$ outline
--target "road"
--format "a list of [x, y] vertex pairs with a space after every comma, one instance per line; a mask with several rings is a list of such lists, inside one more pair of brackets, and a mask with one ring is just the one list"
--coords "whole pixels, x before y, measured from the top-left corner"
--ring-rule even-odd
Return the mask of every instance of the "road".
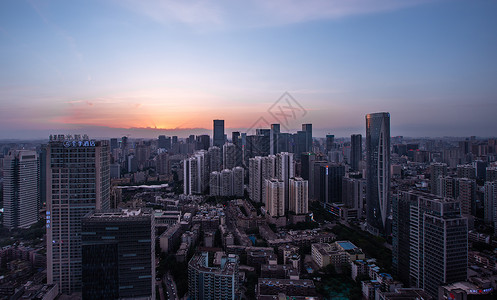
[[164, 277], [163, 280], [164, 283], [166, 287], [166, 294], [169, 300], [178, 300], [177, 290], [176, 285], [173, 278], [169, 272], [167, 272]]

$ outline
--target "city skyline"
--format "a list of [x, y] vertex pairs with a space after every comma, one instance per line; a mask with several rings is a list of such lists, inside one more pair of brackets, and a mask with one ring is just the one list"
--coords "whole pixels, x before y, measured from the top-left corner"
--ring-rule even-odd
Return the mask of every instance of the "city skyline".
[[313, 123], [314, 136], [333, 134], [338, 137], [358, 133], [364, 134], [363, 118], [367, 113], [389, 111], [391, 115], [392, 136], [492, 136], [497, 120], [493, 117], [496, 111], [497, 43], [494, 33], [497, 21], [493, 16], [497, 3], [490, 1], [374, 1], [312, 1], [304, 5], [294, 1], [253, 1], [240, 3], [187, 1], [179, 3], [164, 1], [130, 1], [69, 2], [62, 1], [4, 2], [0, 6], [0, 138], [45, 138], [55, 132], [86, 132], [95, 137], [123, 136], [150, 137], [161, 134], [185, 136], [187, 132], [202, 134], [211, 133], [213, 119], [224, 119], [227, 133], [250, 128], [257, 119], [264, 117], [271, 123], [276, 123], [268, 117], [268, 110], [286, 90], [308, 111], [290, 129], [298, 130], [300, 124]]

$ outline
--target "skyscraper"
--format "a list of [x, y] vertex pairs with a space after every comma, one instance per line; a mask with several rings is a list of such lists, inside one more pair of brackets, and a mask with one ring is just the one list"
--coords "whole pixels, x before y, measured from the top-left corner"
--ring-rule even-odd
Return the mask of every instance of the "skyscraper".
[[497, 180], [492, 182], [486, 182], [484, 186], [484, 219], [485, 223], [494, 225], [494, 232], [497, 233]]
[[271, 124], [270, 141], [270, 154], [273, 155], [277, 154], [279, 152], [278, 149], [278, 136], [280, 133], [280, 124]]
[[233, 192], [234, 196], [241, 197], [245, 196], [244, 195], [244, 173], [245, 171], [243, 167], [236, 167], [232, 170], [233, 172]]
[[221, 196], [232, 196], [233, 194], [233, 174], [231, 169], [225, 169], [220, 172], [220, 180], [221, 184], [220, 193]]
[[4, 188], [3, 192], [4, 210], [4, 226], [10, 230], [17, 228], [27, 228], [38, 221], [39, 196], [38, 183], [38, 157], [36, 151], [22, 150], [11, 150], [4, 159]]
[[389, 194], [390, 180], [390, 114], [385, 112], [380, 113], [375, 113], [366, 115], [366, 149], [367, 155], [366, 159], [367, 165], [367, 220], [368, 230], [376, 234], [388, 234], [388, 228], [387, 219], [390, 208]]
[[311, 152], [313, 151], [312, 147], [313, 145], [312, 128], [312, 124], [302, 124], [302, 131], [306, 132], [305, 133], [305, 150], [301, 152]]
[[319, 190], [314, 190], [319, 195], [318, 199], [324, 207], [328, 208], [334, 203], [342, 203], [342, 181], [345, 174], [345, 165], [333, 163], [320, 166], [320, 179]]
[[81, 230], [81, 218], [94, 209], [110, 209], [110, 180], [109, 157], [109, 141], [100, 141], [90, 140], [86, 135], [82, 137], [78, 135], [70, 136], [59, 135], [51, 136], [47, 149], [47, 165], [46, 169], [47, 189], [47, 283], [58, 283], [61, 293], [69, 294], [81, 291], [82, 277]]
[[466, 280], [467, 276], [468, 256], [468, 223], [466, 218], [461, 216], [461, 209], [459, 201], [447, 198], [442, 199], [434, 195], [417, 191], [401, 191], [393, 200], [393, 224], [392, 228], [393, 236], [392, 264], [394, 272], [409, 286], [422, 288], [434, 297], [438, 297], [438, 285], [445, 284]]
[[184, 195], [200, 194], [204, 192], [207, 187], [209, 183], [208, 160], [208, 152], [204, 150], [201, 150], [194, 153], [194, 155], [184, 160]]
[[248, 189], [250, 199], [255, 202], [262, 202], [262, 158], [259, 156], [249, 159], [249, 191]]
[[289, 192], [288, 194], [289, 186], [289, 179], [295, 176], [294, 161], [294, 157], [293, 153], [281, 152], [276, 155], [276, 171], [275, 175], [279, 180], [283, 181], [285, 192], [285, 209], [288, 210], [289, 204]]
[[351, 147], [350, 164], [351, 168], [355, 171], [359, 171], [359, 163], [362, 159], [362, 135], [360, 134], [352, 134], [351, 137]]
[[220, 171], [222, 163], [221, 152], [220, 148], [216, 146], [211, 146], [208, 151], [210, 162], [209, 170], [212, 172], [215, 171]]
[[326, 152], [329, 152], [335, 149], [334, 139], [335, 137], [334, 135], [328, 134], [330, 135], [326, 135]]
[[224, 124], [224, 120], [213, 120], [213, 146], [217, 146], [221, 149], [225, 142], [225, 135], [224, 128], [225, 130]]
[[82, 220], [82, 285], [83, 299], [155, 299], [155, 225], [153, 211], [148, 209], [125, 209], [123, 210], [97, 210], [86, 215]]
[[210, 139], [209, 135], [198, 135], [200, 136], [196, 136], [196, 150], [208, 150], [210, 146]]

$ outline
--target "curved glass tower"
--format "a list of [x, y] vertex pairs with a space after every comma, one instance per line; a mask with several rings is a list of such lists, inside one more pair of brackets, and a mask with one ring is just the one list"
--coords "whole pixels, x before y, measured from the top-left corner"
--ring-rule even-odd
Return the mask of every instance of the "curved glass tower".
[[380, 113], [374, 113], [366, 115], [366, 147], [367, 155], [366, 159], [367, 163], [367, 218], [368, 230], [375, 234], [388, 234], [387, 230], [387, 219], [390, 208], [389, 185], [390, 187], [390, 114], [385, 111]]

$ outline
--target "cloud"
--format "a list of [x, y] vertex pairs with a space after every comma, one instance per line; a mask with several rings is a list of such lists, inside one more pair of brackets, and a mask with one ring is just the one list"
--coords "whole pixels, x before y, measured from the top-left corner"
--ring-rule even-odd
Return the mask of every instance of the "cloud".
[[222, 28], [229, 29], [239, 27], [245, 28], [250, 27], [275, 26], [319, 20], [336, 19], [357, 15], [387, 12], [425, 3], [429, 0], [309, 0], [305, 1], [297, 0], [274, 0], [270, 1], [264, 0], [241, 1], [225, 0], [195, 0], [175, 1], [167, 0], [163, 1], [157, 0], [150, 1], [132, 0], [116, 1], [134, 12], [142, 14], [158, 22], [167, 24], [178, 22], [204, 30], [209, 29]]

